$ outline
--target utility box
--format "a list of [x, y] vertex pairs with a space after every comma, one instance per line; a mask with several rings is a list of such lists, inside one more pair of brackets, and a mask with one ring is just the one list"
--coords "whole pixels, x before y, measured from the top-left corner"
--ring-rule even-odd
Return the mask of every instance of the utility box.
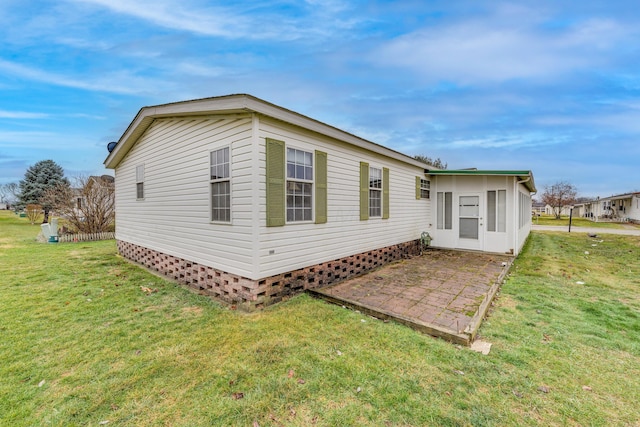
[[42, 232], [45, 237], [49, 243], [58, 243], [58, 218], [52, 218], [49, 223], [41, 224]]

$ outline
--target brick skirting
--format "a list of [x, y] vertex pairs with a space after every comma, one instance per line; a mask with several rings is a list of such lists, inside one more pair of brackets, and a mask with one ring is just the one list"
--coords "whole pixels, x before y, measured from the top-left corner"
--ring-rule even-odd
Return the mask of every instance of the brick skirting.
[[117, 247], [122, 256], [160, 273], [169, 278], [198, 290], [202, 293], [247, 310], [260, 309], [267, 305], [276, 303], [293, 294], [335, 283], [367, 272], [393, 261], [420, 254], [419, 240], [411, 241], [350, 256], [257, 280], [250, 279], [163, 253], [124, 241], [118, 240]]

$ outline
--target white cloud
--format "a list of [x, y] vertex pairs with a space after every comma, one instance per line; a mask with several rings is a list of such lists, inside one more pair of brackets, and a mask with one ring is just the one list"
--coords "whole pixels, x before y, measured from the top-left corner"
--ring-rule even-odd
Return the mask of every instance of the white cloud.
[[535, 10], [519, 8], [508, 8], [495, 10], [493, 15], [459, 22], [444, 23], [436, 26], [422, 28], [409, 34], [403, 35], [381, 45], [370, 60], [379, 65], [405, 68], [427, 81], [453, 81], [464, 85], [485, 82], [495, 83], [513, 79], [545, 79], [581, 70], [587, 70], [607, 64], [611, 59], [611, 51], [618, 41], [631, 30], [609, 19], [593, 19], [560, 29], [552, 30], [544, 27], [548, 18]]

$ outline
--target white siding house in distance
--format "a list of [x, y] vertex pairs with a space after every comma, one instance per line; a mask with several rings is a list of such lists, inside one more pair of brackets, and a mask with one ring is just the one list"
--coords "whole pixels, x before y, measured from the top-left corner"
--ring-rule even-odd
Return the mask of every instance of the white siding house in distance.
[[640, 192], [633, 192], [601, 198], [577, 205], [577, 216], [585, 217], [597, 222], [602, 221], [627, 222], [640, 222]]
[[250, 308], [277, 302], [291, 293], [332, 283], [370, 270], [388, 262], [420, 252], [420, 236], [427, 232], [433, 237], [432, 246], [517, 254], [529, 233], [533, 177], [530, 171], [436, 171], [411, 157], [249, 95], [239, 94], [142, 108], [104, 161], [107, 168], [115, 169], [117, 241], [120, 254], [226, 302]]

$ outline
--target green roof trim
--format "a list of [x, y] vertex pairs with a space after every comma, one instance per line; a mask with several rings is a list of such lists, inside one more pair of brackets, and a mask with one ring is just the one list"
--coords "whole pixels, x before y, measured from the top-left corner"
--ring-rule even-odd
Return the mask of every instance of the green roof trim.
[[425, 174], [430, 175], [440, 175], [451, 176], [455, 175], [462, 176], [514, 176], [520, 178], [521, 181], [528, 180], [523, 184], [532, 192], [537, 192], [534, 181], [533, 174], [530, 170], [475, 170], [471, 169], [467, 170], [425, 170]]

